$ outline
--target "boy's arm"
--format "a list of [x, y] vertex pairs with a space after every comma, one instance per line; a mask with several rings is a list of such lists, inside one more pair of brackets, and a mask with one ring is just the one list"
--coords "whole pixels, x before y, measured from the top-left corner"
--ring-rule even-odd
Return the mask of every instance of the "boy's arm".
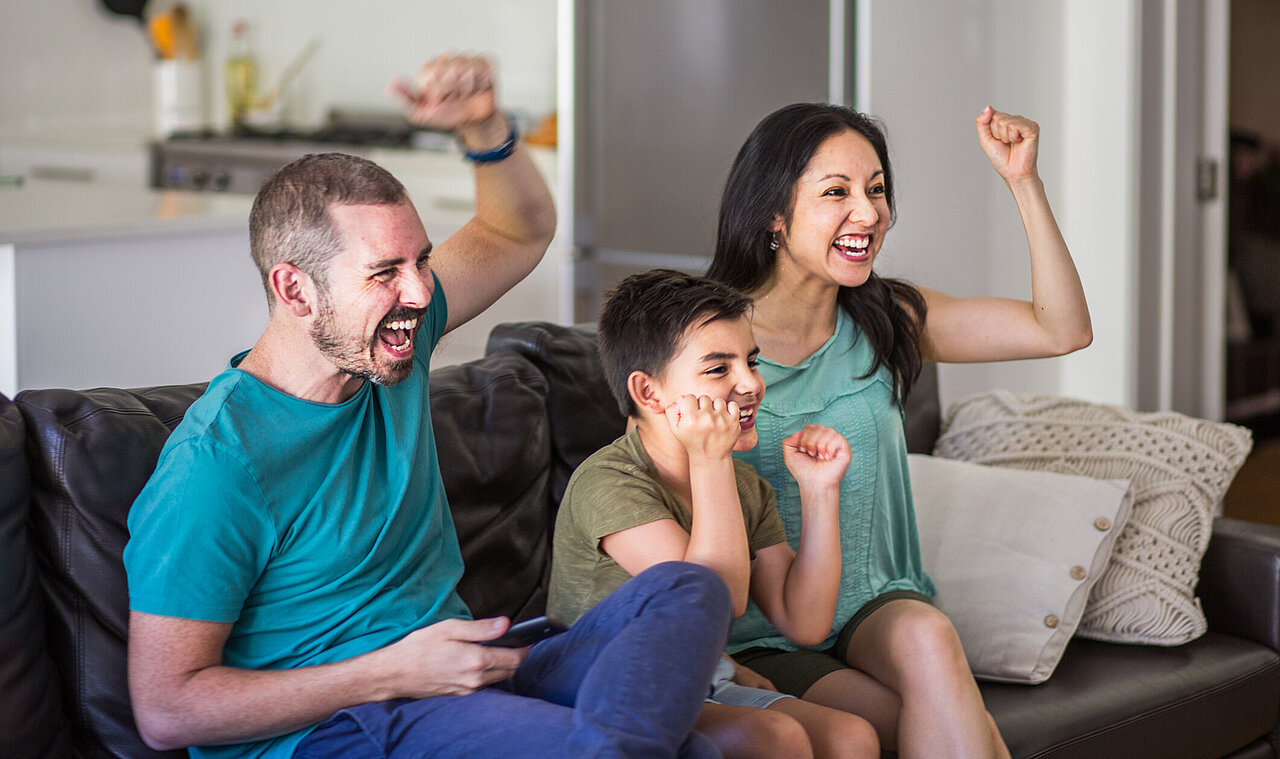
[[[713, 519], [700, 519], [695, 515], [693, 522], [693, 534], [687, 532], [673, 519], [661, 518], [649, 523], [612, 533], [601, 540], [601, 549], [626, 571], [633, 576], [659, 563], [670, 561], [686, 561], [708, 567], [725, 580], [732, 593], [735, 618], [745, 611], [750, 575], [749, 571], [739, 571], [736, 549], [740, 543], [744, 555], [743, 564], [750, 566], [745, 530], [741, 536], [724, 538], [720, 543], [710, 535], [731, 533], [733, 529], [717, 530], [709, 524]], [[738, 525], [741, 530], [741, 508], [734, 504], [738, 511]]]
[[[732, 594], [735, 618], [745, 612], [750, 580], [750, 559], [731, 460], [728, 473], [730, 498], [719, 498], [715, 504], [705, 502], [694, 508], [691, 532], [686, 532], [674, 519], [664, 518], [607, 535], [601, 541], [601, 549], [625, 570], [633, 576], [656, 564], [668, 561], [686, 561], [708, 567], [724, 579]], [[717, 472], [707, 472], [705, 477], [697, 478], [707, 481], [707, 489], [723, 492], [723, 488], [717, 488], [709, 482], [720, 478]]]
[[808, 425], [783, 441], [785, 463], [799, 484], [802, 522], [798, 551], [794, 552], [786, 542], [758, 550], [751, 578], [751, 595], [766, 616], [786, 637], [799, 645], [819, 645], [829, 634], [838, 595], [841, 573], [839, 514], [839, 486], [851, 457], [847, 441], [835, 431], [816, 425]]
[[667, 420], [687, 453], [692, 528], [688, 534], [673, 520], [663, 519], [606, 536], [601, 542], [602, 549], [632, 575], [661, 561], [680, 560], [699, 564], [715, 571], [728, 584], [733, 600], [735, 617], [745, 613], [751, 572], [750, 555], [731, 451], [740, 433], [737, 403], [687, 395], [667, 409]]

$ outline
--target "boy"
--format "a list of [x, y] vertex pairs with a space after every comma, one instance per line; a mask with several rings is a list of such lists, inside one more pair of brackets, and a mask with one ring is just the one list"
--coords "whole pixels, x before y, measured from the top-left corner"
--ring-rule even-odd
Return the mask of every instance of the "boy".
[[[832, 430], [812, 424], [785, 439], [781, 455], [803, 492], [803, 532], [798, 553], [789, 546], [768, 483], [730, 454], [756, 445], [755, 417], [765, 389], [756, 367], [757, 350], [748, 317], [751, 299], [713, 281], [668, 270], [658, 270], [625, 278], [609, 296], [597, 324], [600, 355], [611, 390], [629, 420], [627, 434], [587, 459], [571, 477], [557, 517], [548, 613], [570, 623], [632, 576], [662, 561], [677, 560], [698, 563], [719, 573], [730, 589], [735, 615], [742, 615], [750, 597], [782, 632], [802, 646], [819, 644], [829, 631], [839, 583], [838, 487], [850, 459], [848, 443]], [[724, 658], [695, 729], [711, 737], [727, 756], [879, 757], [879, 744], [869, 723], [853, 715], [733, 682], [734, 664]], [[740, 677], [767, 687], [767, 682], [745, 669]]]

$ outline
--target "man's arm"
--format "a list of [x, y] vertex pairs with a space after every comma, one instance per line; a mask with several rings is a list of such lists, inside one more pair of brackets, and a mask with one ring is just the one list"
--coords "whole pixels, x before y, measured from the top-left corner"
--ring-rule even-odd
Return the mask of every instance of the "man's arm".
[[475, 641], [495, 639], [510, 626], [507, 619], [449, 620], [416, 631], [390, 646], [342, 662], [289, 670], [254, 671], [222, 666], [222, 649], [232, 625], [147, 614], [131, 611], [128, 651], [129, 688], [139, 732], [148, 745], [159, 750], [254, 741], [288, 733], [322, 722], [342, 707], [400, 697], [419, 698], [470, 693], [512, 675], [527, 654], [527, 650], [476, 646]]
[[[524, 147], [517, 142], [511, 155], [500, 160], [475, 164], [477, 213], [464, 227], [434, 248], [429, 263], [441, 281], [449, 303], [448, 332], [480, 313], [536, 268], [555, 232], [555, 208], [551, 194]], [[484, 58], [464, 56], [442, 56], [422, 66], [415, 88], [393, 83], [394, 92], [406, 103], [410, 119], [417, 125], [454, 131], [469, 152], [482, 153], [499, 147], [511, 136], [513, 124], [497, 109], [491, 67]]]

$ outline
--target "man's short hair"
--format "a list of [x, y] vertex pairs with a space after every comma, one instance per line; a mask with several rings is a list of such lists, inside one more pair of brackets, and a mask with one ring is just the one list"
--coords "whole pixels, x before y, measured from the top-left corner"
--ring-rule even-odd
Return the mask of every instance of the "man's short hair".
[[597, 323], [597, 345], [605, 376], [622, 413], [633, 417], [639, 412], [628, 391], [628, 376], [637, 370], [659, 378], [684, 345], [686, 333], [691, 326], [700, 326], [720, 319], [741, 317], [752, 307], [752, 300], [737, 290], [713, 280], [668, 269], [657, 269], [625, 278], [607, 296]]
[[271, 269], [278, 263], [291, 263], [321, 285], [325, 287], [329, 261], [344, 243], [327, 210], [333, 205], [397, 205], [409, 201], [402, 184], [383, 168], [365, 158], [339, 153], [308, 154], [282, 167], [265, 182], [255, 198], [249, 217], [250, 249], [268, 295], [269, 305], [274, 308], [275, 300], [268, 280]]

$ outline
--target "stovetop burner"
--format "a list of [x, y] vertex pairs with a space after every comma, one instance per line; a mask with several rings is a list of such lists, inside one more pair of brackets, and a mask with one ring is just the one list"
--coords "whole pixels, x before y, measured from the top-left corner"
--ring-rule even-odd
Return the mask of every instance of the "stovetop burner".
[[400, 115], [374, 114], [336, 110], [330, 112], [327, 122], [317, 129], [242, 127], [226, 132], [207, 130], [174, 133], [169, 138], [154, 144], [152, 152], [151, 181], [153, 187], [225, 192], [256, 193], [262, 182], [281, 166], [306, 154], [334, 150], [362, 155], [372, 149], [421, 147], [453, 142], [446, 133], [416, 128]]
[[292, 141], [327, 144], [336, 144], [379, 147], [410, 147], [418, 139], [447, 134], [415, 127], [402, 114], [391, 112], [365, 111], [339, 108], [330, 110], [323, 125], [313, 129], [302, 129], [291, 127], [265, 127], [253, 125], [240, 125], [225, 133], [208, 130], [175, 133], [171, 139], [191, 139], [225, 141], [238, 140], [279, 143]]
[[375, 127], [364, 127], [345, 125], [329, 125], [312, 130], [302, 130], [288, 127], [266, 128], [248, 126], [221, 133], [213, 130], [181, 131], [175, 132], [167, 139], [175, 141], [196, 141], [222, 144], [238, 141], [269, 144], [304, 143], [396, 148], [413, 146], [414, 129], [391, 130]]

